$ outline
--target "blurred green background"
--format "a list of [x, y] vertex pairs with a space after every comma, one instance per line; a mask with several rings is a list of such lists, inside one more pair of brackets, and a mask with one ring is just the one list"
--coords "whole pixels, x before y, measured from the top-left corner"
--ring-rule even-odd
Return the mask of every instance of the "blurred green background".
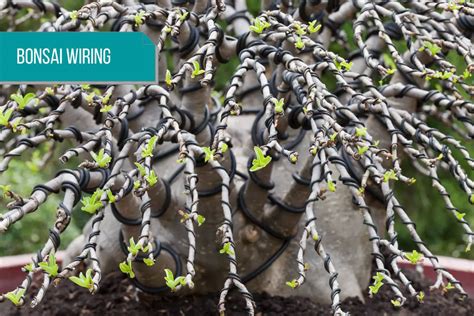
[[[410, 165], [406, 159], [403, 165], [405, 175], [417, 178], [416, 184], [409, 186], [395, 184], [396, 193], [409, 216], [416, 222], [418, 231], [421, 237], [435, 254], [474, 259], [474, 249], [466, 254], [463, 239], [463, 231], [454, 218], [445, 208], [441, 197], [432, 186], [430, 179], [419, 174]], [[0, 236], [0, 255], [11, 255], [37, 251], [48, 238], [48, 228], [54, 224], [56, 208], [60, 201], [61, 195], [51, 195], [43, 206], [35, 213], [26, 215], [24, 219], [17, 223], [6, 233]], [[44, 168], [37, 166], [40, 159], [48, 149], [45, 145], [39, 150], [40, 154], [32, 155], [30, 151], [21, 158], [13, 160], [8, 171], [1, 175], [0, 184], [10, 184], [15, 192], [26, 197], [34, 186], [51, 179], [58, 170], [64, 167], [56, 160], [67, 147], [67, 143], [64, 143], [54, 149], [54, 154], [50, 163]], [[463, 192], [447, 171], [441, 171], [439, 175], [443, 184], [451, 195], [452, 200], [459, 210], [466, 213], [465, 219], [474, 224], [474, 217], [473, 206], [469, 204], [467, 196]], [[71, 224], [62, 237], [62, 248], [80, 233], [82, 227], [88, 218], [87, 214], [76, 208]], [[234, 59], [217, 70], [216, 90], [223, 90], [238, 63], [238, 59]], [[404, 226], [397, 220], [397, 229], [401, 246], [407, 250], [416, 249]], [[460, 139], [460, 137], [435, 120], [430, 120], [428, 124]], [[81, 1], [71, 0], [62, 1], [69, 10], [76, 9], [81, 6]], [[458, 58], [450, 56], [450, 60], [456, 65], [461, 73], [467, 66]], [[259, 1], [248, 0], [249, 11], [255, 14], [259, 7]], [[460, 160], [469, 177], [473, 180], [474, 174], [462, 160], [461, 156], [456, 153], [456, 157]], [[330, 48], [347, 58], [347, 50], [332, 44]], [[474, 155], [473, 141], [462, 141], [473, 157]], [[21, 29], [34, 29], [40, 21], [31, 21]], [[8, 201], [0, 196], [0, 213], [6, 211], [5, 205]], [[351, 25], [347, 23], [343, 26], [347, 33], [348, 39], [351, 40]], [[0, 22], [0, 30], [6, 30], [5, 22]], [[332, 84], [329, 77], [328, 87]]]

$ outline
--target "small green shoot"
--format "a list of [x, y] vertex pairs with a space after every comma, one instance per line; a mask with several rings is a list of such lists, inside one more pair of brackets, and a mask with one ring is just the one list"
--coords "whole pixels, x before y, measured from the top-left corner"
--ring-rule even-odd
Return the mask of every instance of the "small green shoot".
[[384, 276], [382, 273], [378, 272], [377, 272], [375, 276], [372, 277], [373, 280], [374, 278], [374, 282], [373, 284], [369, 286], [369, 296], [372, 297], [373, 295], [378, 293], [380, 289], [383, 285]]
[[195, 78], [205, 73], [205, 70], [201, 69], [201, 67], [198, 61], [194, 61], [192, 62], [193, 66], [193, 70], [191, 74], [191, 78]]
[[297, 36], [295, 42], [295, 48], [299, 49], [300, 50], [304, 49], [305, 47], [305, 45], [301, 37], [299, 36]]
[[355, 130], [355, 136], [358, 137], [362, 138], [366, 136], [367, 132], [367, 128], [365, 127], [356, 127]]
[[461, 213], [455, 210], [454, 212], [456, 217], [459, 221], [463, 221], [464, 217], [465, 217], [466, 213]]
[[423, 255], [415, 250], [414, 250], [410, 253], [406, 253], [404, 254], [405, 258], [413, 264], [417, 264], [419, 261], [423, 260]]
[[202, 147], [203, 152], [204, 150], [205, 156], [204, 161], [206, 162], [215, 160], [214, 159], [215, 151], [215, 149], [212, 149], [211, 151], [210, 147]]
[[147, 143], [145, 147], [145, 144], [142, 149], [141, 156], [143, 158], [152, 157], [153, 155], [153, 151], [156, 143], [158, 139], [158, 136], [154, 135], [156, 136], [151, 137]]
[[154, 186], [158, 181], [158, 178], [155, 173], [154, 170], [151, 170], [149, 174], [144, 177], [145, 179], [148, 183], [150, 187]]
[[135, 277], [135, 273], [133, 272], [132, 263], [130, 260], [125, 262], [125, 261], [120, 263], [119, 266], [120, 271], [125, 274], [126, 274], [131, 278], [133, 279]]
[[284, 98], [279, 99], [273, 98], [272, 100], [274, 104], [275, 108], [275, 112], [278, 114], [282, 114], [284, 112], [284, 108], [285, 100]]
[[388, 181], [393, 180], [397, 181], [398, 179], [398, 178], [395, 171], [392, 169], [390, 170], [385, 172], [383, 176], [383, 182], [390, 182]]
[[103, 206], [102, 202], [100, 201], [101, 197], [104, 192], [103, 190], [99, 189], [98, 189], [90, 196], [89, 196], [82, 198], [81, 202], [83, 205], [81, 208], [82, 211], [92, 214], [95, 214], [98, 210], [102, 208]]
[[416, 296], [417, 300], [421, 303], [423, 303], [425, 297], [425, 293], [422, 291], [420, 291]]
[[127, 249], [132, 256], [136, 256], [141, 249], [142, 249], [141, 245], [135, 243], [133, 238], [132, 236], [129, 240], [129, 247], [128, 245]]
[[365, 154], [369, 148], [368, 146], [364, 146], [362, 147], [358, 147], [358, 154], [361, 156]]
[[205, 217], [199, 214], [198, 216], [197, 214], [197, 218], [198, 226], [201, 226], [205, 221], [206, 220]]
[[255, 18], [257, 19], [254, 19], [253, 23], [254, 24], [249, 27], [250, 31], [251, 31], [257, 34], [261, 34], [263, 31], [271, 26], [270, 23], [267, 22], [259, 18]]
[[441, 51], [441, 48], [437, 45], [433, 43], [426, 41], [424, 43], [423, 41], [423, 46], [418, 50], [421, 51], [428, 50], [433, 57]]
[[143, 261], [147, 266], [153, 266], [155, 263], [155, 259], [151, 258], [144, 258]]
[[166, 282], [166, 285], [170, 288], [172, 292], [175, 292], [177, 288], [177, 286], [182, 285], [183, 287], [186, 283], [186, 281], [184, 277], [182, 276], [175, 278], [172, 271], [170, 269], [166, 269], [164, 270], [166, 275], [164, 278]]
[[48, 258], [48, 261], [46, 262], [42, 262], [38, 263], [39, 267], [44, 271], [50, 275], [51, 277], [55, 277], [58, 273], [59, 268], [56, 261], [56, 258], [54, 254], [55, 253], [51, 253]]
[[327, 183], [328, 190], [331, 192], [335, 192], [336, 191], [336, 187], [335, 183], [331, 180], [328, 180]]
[[140, 174], [142, 177], [146, 175], [146, 171], [144, 166], [137, 162], [134, 162], [134, 164], [137, 168], [138, 169]]
[[397, 308], [401, 307], [401, 301], [398, 299], [393, 299], [395, 300], [391, 300], [392, 305]]
[[166, 70], [165, 81], [166, 85], [168, 86], [172, 86], [172, 76], [170, 70]]
[[16, 306], [20, 306], [21, 304], [21, 300], [26, 290], [27, 289], [22, 288], [6, 293], [4, 296], [8, 299]]
[[12, 94], [10, 97], [11, 99], [17, 103], [20, 110], [24, 109], [31, 101], [33, 101], [35, 107], [39, 102], [39, 100], [34, 93], [29, 93], [24, 96], [18, 93], [16, 94]]
[[310, 34], [312, 34], [318, 32], [322, 27], [322, 25], [317, 22], [319, 21], [315, 20], [314, 21], [310, 21], [308, 24], [308, 30]]
[[89, 289], [90, 292], [92, 292], [94, 288], [94, 284], [92, 276], [92, 269], [87, 269], [85, 276], [82, 272], [81, 272], [78, 277], [76, 276], [72, 276], [68, 279], [77, 285], [84, 288]]
[[293, 279], [293, 280], [285, 282], [287, 283], [285, 284], [293, 289], [297, 288], [299, 285], [298, 281], [296, 279]]
[[225, 242], [227, 243], [224, 243], [223, 247], [219, 251], [220, 254], [224, 254], [231, 255], [231, 256], [235, 254], [233, 250], [231, 248], [231, 243], [229, 242]]
[[98, 154], [94, 153], [95, 152], [90, 152], [91, 155], [94, 160], [100, 168], [107, 168], [112, 159], [108, 154], [104, 153], [104, 149], [103, 148], [99, 150]]
[[254, 150], [256, 155], [256, 158], [252, 160], [252, 165], [250, 169], [250, 172], [254, 172], [260, 170], [264, 168], [270, 163], [272, 159], [271, 156], [265, 156], [261, 148], [257, 146], [254, 146]]
[[353, 62], [348, 62], [344, 60], [340, 62], [336, 59], [334, 59], [334, 63], [339, 71], [350, 71], [353, 65]]
[[145, 11], [139, 11], [141, 12], [136, 12], [138, 13], [134, 16], [135, 26], [138, 27], [142, 25], [144, 21]]
[[11, 117], [14, 110], [13, 108], [8, 108], [10, 109], [4, 109], [0, 114], [0, 125], [5, 127], [9, 126], [9, 121]]

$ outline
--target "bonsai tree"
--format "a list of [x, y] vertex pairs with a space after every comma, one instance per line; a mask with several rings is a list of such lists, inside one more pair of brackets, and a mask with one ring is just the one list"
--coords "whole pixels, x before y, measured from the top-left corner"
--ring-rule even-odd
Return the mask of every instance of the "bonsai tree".
[[[398, 266], [401, 259], [415, 264], [427, 259], [437, 275], [433, 288], [454, 289], [465, 296], [461, 283], [443, 268], [420, 236], [409, 214], [412, 210], [398, 202], [393, 186], [410, 190], [417, 180], [405, 173], [400, 160], [410, 161], [422, 177], [428, 177], [445, 202], [446, 210], [465, 232], [466, 252], [471, 248], [473, 233], [463, 211], [457, 208], [437, 173], [447, 169], [467, 200], [474, 204], [472, 172], [474, 162], [461, 140], [474, 137], [472, 94], [474, 4], [464, 0], [432, 1], [339, 1], [333, 0], [261, 1], [261, 7], [248, 7], [244, 0], [146, 1], [131, 0], [86, 2], [78, 11], [69, 11], [53, 2], [30, 0], [13, 0], [0, 2], [0, 15], [10, 31], [18, 30], [27, 20], [33, 30], [52, 32], [84, 32], [93, 31], [144, 32], [155, 42], [158, 53], [159, 83], [147, 85], [1, 85], [0, 141], [3, 155], [0, 170], [5, 171], [12, 159], [23, 159], [44, 145], [65, 141], [69, 148], [60, 156], [47, 160], [58, 167], [58, 174], [33, 188], [30, 196], [19, 196], [8, 183], [3, 183], [4, 194], [13, 200], [0, 218], [1, 233], [36, 210], [51, 195], [61, 195], [56, 218], [49, 228], [49, 238], [24, 269], [25, 279], [16, 289], [0, 297], [21, 306], [27, 302], [34, 276], [43, 280], [30, 305], [37, 306], [53, 283], [72, 282], [95, 293], [105, 273], [120, 270], [143, 292], [178, 294], [220, 292], [219, 309], [223, 314], [229, 290], [236, 289], [243, 295], [249, 315], [254, 313], [255, 304], [251, 293], [264, 291], [284, 296], [301, 295], [322, 302], [330, 302], [334, 314], [344, 314], [340, 302], [344, 296], [362, 295], [368, 285], [372, 296], [383, 286], [392, 289], [394, 306], [402, 306], [408, 296], [424, 297]], [[69, 245], [61, 268], [55, 258], [62, 235], [80, 211], [91, 215], [82, 235]], [[416, 249], [400, 249], [394, 223], [403, 223], [416, 245]], [[77, 167], [70, 170], [60, 166], [66, 161]]]

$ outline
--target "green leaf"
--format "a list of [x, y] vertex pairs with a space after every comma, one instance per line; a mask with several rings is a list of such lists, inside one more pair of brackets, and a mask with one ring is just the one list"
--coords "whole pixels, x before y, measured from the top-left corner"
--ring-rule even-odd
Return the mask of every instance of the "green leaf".
[[292, 25], [295, 30], [295, 32], [298, 36], [302, 36], [306, 34], [306, 30], [305, 29], [301, 24], [299, 21], [294, 21]]
[[144, 258], [143, 261], [147, 266], [153, 266], [155, 263], [155, 259], [151, 258]]
[[275, 108], [275, 112], [279, 114], [283, 113], [284, 112], [284, 108], [285, 100], [284, 98], [280, 98], [280, 99], [273, 98], [272, 100], [274, 104]]
[[254, 146], [254, 150], [256, 155], [256, 158], [252, 160], [252, 165], [250, 169], [250, 172], [254, 172], [260, 170], [264, 168], [270, 163], [272, 159], [271, 156], [265, 156], [263, 153], [262, 149], [258, 146]]
[[446, 286], [444, 288], [445, 291], [451, 290], [455, 288], [449, 281]]
[[464, 217], [465, 217], [466, 213], [461, 213], [455, 210], [454, 211], [456, 217], [459, 221], [463, 221]]
[[154, 186], [158, 181], [158, 178], [155, 173], [152, 169], [148, 175], [144, 177], [145, 179], [148, 183], [150, 187]]
[[20, 110], [24, 109], [31, 101], [35, 101], [34, 102], [35, 107], [39, 102], [39, 99], [37, 99], [35, 94], [33, 93], [29, 93], [24, 96], [20, 95], [22, 94], [16, 93], [18, 94], [12, 94], [10, 97], [11, 99], [17, 103]]
[[395, 63], [390, 54], [384, 53], [383, 56], [384, 61], [387, 66], [390, 67], [391, 71], [392, 69], [394, 72], [397, 67]]
[[423, 45], [420, 49], [420, 51], [426, 50], [427, 49], [433, 57], [441, 51], [441, 48], [437, 45], [433, 43], [426, 41], [422, 43], [424, 44]]
[[94, 284], [92, 276], [92, 269], [88, 269], [85, 275], [81, 272], [78, 277], [74, 276], [69, 277], [69, 280], [81, 287], [87, 288], [91, 291], [93, 290], [94, 286]]
[[46, 87], [45, 90], [46, 94], [50, 95], [54, 95], [54, 89], [50, 87]]
[[136, 244], [134, 241], [133, 237], [132, 236], [129, 240], [129, 247], [128, 245], [127, 250], [134, 256], [136, 256], [142, 247], [141, 246]]
[[423, 291], [420, 291], [416, 297], [421, 304], [424, 300], [425, 296], [425, 295]]
[[90, 85], [88, 84], [81, 84], [81, 89], [85, 91], [86, 91], [90, 89]]
[[395, 300], [391, 300], [391, 302], [393, 306], [399, 308], [397, 307], [401, 307], [401, 303], [400, 300], [396, 299]]
[[26, 290], [27, 289], [22, 288], [6, 293], [4, 296], [8, 299], [16, 306], [20, 306], [21, 304], [21, 299], [23, 296]]
[[12, 108], [8, 108], [10, 109], [3, 110], [1, 114], [0, 112], [0, 125], [4, 126], [8, 126], [9, 125], [9, 121], [12, 115], [14, 109]]
[[182, 23], [183, 22], [185, 21], [189, 14], [189, 12], [187, 11], [184, 12], [179, 15], [179, 18]]
[[55, 277], [58, 273], [59, 268], [56, 262], [56, 259], [54, 253], [51, 253], [48, 258], [48, 261], [46, 262], [42, 262], [38, 263], [38, 265], [41, 269], [47, 273], [52, 277]]
[[228, 144], [224, 142], [222, 142], [221, 147], [221, 153], [223, 153], [227, 152], [228, 148]]
[[201, 226], [205, 221], [206, 220], [205, 217], [199, 214], [198, 216], [197, 214], [197, 218], [198, 226]]
[[355, 136], [358, 137], [362, 138], [365, 137], [367, 132], [367, 128], [365, 127], [356, 127], [355, 130]]
[[175, 291], [177, 286], [179, 285], [183, 285], [183, 287], [186, 283], [185, 278], [182, 276], [180, 276], [176, 278], [174, 278], [173, 273], [170, 269], [165, 269], [165, 273], [166, 275], [164, 278], [166, 282], [166, 285], [173, 291]]
[[317, 32], [321, 29], [322, 25], [317, 22], [319, 21], [315, 20], [314, 21], [310, 21], [308, 24], [308, 30], [310, 34], [316, 33]]
[[131, 278], [133, 279], [135, 277], [135, 273], [133, 272], [132, 263], [131, 261], [126, 261], [119, 263], [119, 268], [122, 273], [126, 274]]
[[153, 155], [153, 151], [156, 143], [158, 139], [158, 136], [154, 135], [156, 136], [151, 137], [147, 143], [145, 147], [145, 144], [142, 149], [141, 156], [143, 158], [152, 157]]
[[336, 190], [336, 186], [334, 182], [330, 180], [327, 181], [328, 190], [332, 192], [335, 192]]
[[101, 113], [105, 113], [111, 111], [113, 107], [112, 105], [104, 105], [106, 106], [102, 106], [100, 110]]
[[370, 148], [368, 146], [364, 146], [362, 147], [358, 147], [358, 153], [361, 157], [365, 152], [368, 152], [366, 151]]
[[233, 250], [231, 248], [231, 243], [229, 242], [225, 242], [223, 246], [219, 251], [220, 254], [225, 254], [233, 256], [235, 254]]
[[263, 31], [271, 26], [270, 23], [259, 18], [255, 18], [257, 19], [254, 19], [253, 23], [254, 24], [249, 27], [250, 31], [251, 31], [257, 34], [261, 34]]
[[172, 76], [170, 70], [167, 70], [166, 73], [165, 78], [165, 82], [168, 86], [172, 86]]
[[202, 151], [203, 150], [205, 154], [205, 159], [204, 157], [205, 162], [212, 161], [214, 158], [215, 153], [215, 149], [211, 150], [210, 147], [202, 147]]
[[344, 60], [340, 62], [336, 59], [334, 59], [334, 63], [339, 71], [350, 71], [353, 65], [353, 62], [348, 62]]
[[142, 177], [146, 175], [146, 171], [144, 166], [143, 166], [139, 163], [138, 162], [134, 162], [134, 164], [137, 168], [138, 169], [140, 174]]
[[471, 74], [468, 69], [465, 69], [462, 76], [463, 78], [463, 80], [465, 80], [471, 77]]
[[375, 276], [372, 277], [376, 283], [378, 282], [382, 282], [385, 278], [384, 274], [379, 272], [377, 272]]
[[104, 154], [104, 150], [105, 149], [101, 148], [98, 154], [96, 154], [93, 152], [90, 153], [92, 157], [97, 164], [100, 168], [107, 168], [112, 159], [108, 154]]
[[135, 182], [134, 180], [134, 189], [136, 190], [140, 187], [141, 183], [140, 180], [136, 180]]
[[205, 71], [201, 69], [201, 67], [198, 61], [196, 61], [196, 60], [192, 62], [194, 68], [191, 74], [191, 78], [195, 78], [200, 75], [205, 73]]
[[396, 177], [396, 172], [392, 169], [393, 170], [386, 171], [383, 176], [383, 182], [388, 182], [389, 180], [393, 180], [397, 181], [398, 179], [397, 175]]
[[300, 50], [301, 50], [305, 48], [305, 45], [301, 37], [299, 35], [297, 38], [296, 36], [295, 47]]
[[30, 264], [25, 264], [27, 265], [23, 266], [23, 270], [29, 272], [33, 272], [34, 267], [32, 263], [28, 263]]
[[103, 190], [99, 189], [97, 189], [91, 196], [85, 197], [80, 202], [84, 205], [82, 206], [81, 210], [91, 214], [95, 214], [98, 210], [102, 208], [103, 206], [102, 202], [100, 201], [101, 197], [104, 192]]
[[292, 288], [293, 289], [294, 289], [299, 286], [299, 284], [297, 280], [296, 279], [292, 279], [294, 280], [288, 281], [287, 280], [286, 285]]
[[141, 12], [136, 12], [138, 13], [134, 16], [135, 26], [137, 26], [137, 27], [142, 25], [144, 21], [144, 19], [145, 11], [139, 11]]
[[70, 18], [72, 21], [76, 21], [78, 17], [78, 13], [77, 10], [74, 10], [70, 12]]
[[406, 259], [410, 261], [410, 263], [415, 264], [422, 260], [423, 259], [423, 255], [415, 250], [414, 250], [410, 253], [405, 253], [404, 255]]

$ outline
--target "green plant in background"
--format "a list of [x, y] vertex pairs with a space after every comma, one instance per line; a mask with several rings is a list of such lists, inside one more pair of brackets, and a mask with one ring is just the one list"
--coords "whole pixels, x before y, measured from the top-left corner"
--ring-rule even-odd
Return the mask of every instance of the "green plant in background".
[[[10, 228], [9, 234], [3, 234], [0, 240], [0, 253], [3, 255], [14, 255], [35, 252], [48, 238], [49, 233], [43, 227], [49, 227], [56, 217], [56, 210], [61, 198], [59, 195], [51, 195], [38, 211], [32, 214], [27, 214], [23, 220]], [[31, 193], [31, 188], [45, 179], [53, 177], [57, 171], [53, 164], [41, 165], [41, 161], [40, 156], [44, 157], [52, 151], [54, 157], [58, 157], [64, 147], [69, 145], [67, 141], [54, 148], [46, 144], [39, 147], [37, 153], [29, 157], [26, 154], [22, 160], [11, 160], [8, 170], [3, 173], [1, 181], [3, 186], [22, 196], [26, 196]], [[80, 212], [74, 212], [73, 218], [69, 227], [61, 236], [61, 248], [64, 249], [76, 236], [80, 234], [83, 226], [88, 218], [87, 214]], [[12, 200], [3, 193], [0, 197], [0, 206], [4, 213], [7, 209], [6, 205]], [[28, 230], [28, 234], [20, 233]], [[15, 242], [21, 238], [22, 242]]]

